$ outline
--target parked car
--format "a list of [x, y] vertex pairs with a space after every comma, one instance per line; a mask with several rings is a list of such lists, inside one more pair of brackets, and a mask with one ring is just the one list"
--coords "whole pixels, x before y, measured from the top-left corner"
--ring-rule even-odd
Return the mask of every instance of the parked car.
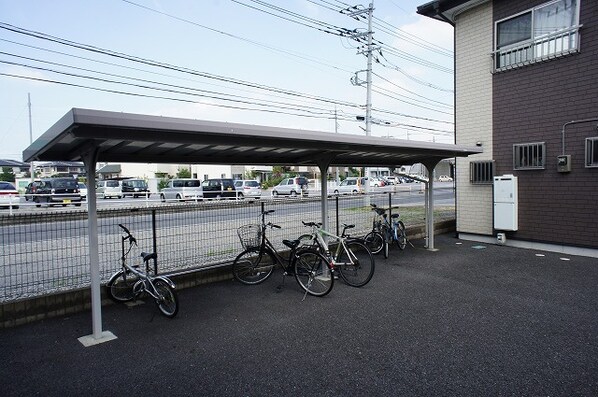
[[69, 204], [73, 204], [80, 207], [82, 198], [81, 197], [77, 180], [73, 178], [49, 178], [47, 179], [42, 179], [36, 190], [36, 194], [33, 198], [33, 202], [35, 202], [38, 208], [43, 203], [50, 205], [56, 204], [65, 206]]
[[237, 192], [237, 197], [240, 199], [247, 198], [260, 199], [262, 192], [260, 184], [257, 180], [237, 180], [233, 183]]
[[272, 196], [285, 195], [295, 196], [299, 195], [306, 196], [308, 195], [308, 182], [307, 178], [303, 177], [284, 178], [280, 183], [273, 188], [272, 192]]
[[122, 191], [123, 197], [130, 196], [134, 198], [141, 197], [149, 197], [150, 195], [148, 186], [147, 182], [143, 179], [138, 179], [130, 178], [132, 179], [122, 180]]
[[97, 182], [96, 189], [96, 194], [104, 199], [117, 197], [116, 198], [120, 199], [123, 197], [122, 186], [121, 181], [117, 180], [102, 180]]
[[452, 182], [453, 180], [454, 179], [446, 175], [441, 175], [438, 179], [439, 182]]
[[37, 191], [37, 189], [39, 186], [41, 182], [39, 181], [35, 181], [28, 184], [25, 190], [25, 196], [24, 196], [26, 201], [32, 200]]
[[8, 208], [11, 206], [15, 209], [19, 208], [20, 198], [19, 193], [13, 184], [5, 181], [0, 181], [0, 208], [4, 207]]
[[369, 180], [369, 186], [372, 187], [382, 187], [386, 185], [384, 179], [377, 177], [370, 177]]
[[333, 191], [335, 195], [344, 194], [355, 194], [364, 193], [364, 185], [366, 182], [367, 178], [361, 177], [348, 177], [339, 184]]
[[237, 193], [234, 184], [234, 180], [229, 178], [216, 178], [212, 179], [207, 179], [203, 181], [201, 185], [204, 199], [212, 199], [233, 198], [237, 198]]
[[79, 191], [80, 197], [81, 195], [82, 200], [86, 200], [88, 191], [87, 187], [84, 183], [80, 182], [78, 182]]
[[200, 181], [199, 179], [189, 178], [180, 178], [176, 179], [173, 179], [169, 181], [167, 186], [160, 191], [160, 197], [161, 201], [172, 200], [184, 201], [185, 200], [199, 200], [203, 199], [203, 193]]
[[401, 183], [401, 181], [398, 177], [391, 175], [385, 177], [385, 182], [390, 185], [396, 185]]

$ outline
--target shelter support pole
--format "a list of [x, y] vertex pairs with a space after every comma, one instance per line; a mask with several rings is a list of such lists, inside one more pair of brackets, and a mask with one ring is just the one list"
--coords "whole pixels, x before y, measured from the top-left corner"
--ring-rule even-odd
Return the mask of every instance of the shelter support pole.
[[439, 162], [432, 162], [425, 165], [428, 172], [428, 180], [425, 193], [426, 195], [426, 219], [427, 249], [431, 251], [436, 251], [434, 237], [435, 237], [434, 220], [434, 196], [433, 192], [434, 184], [434, 169]]
[[322, 157], [316, 161], [320, 171], [321, 193], [321, 212], [322, 226], [324, 230], [329, 230], [329, 224], [328, 215], [329, 211], [328, 206], [328, 199], [327, 172], [332, 161], [332, 157]]
[[88, 192], [87, 198], [88, 204], [88, 231], [91, 286], [92, 329], [92, 334], [77, 339], [86, 347], [116, 339], [116, 336], [109, 331], [102, 331], [101, 293], [99, 264], [98, 233], [97, 210], [97, 200], [95, 192], [96, 180], [95, 181], [96, 165], [98, 150], [94, 147], [81, 156], [86, 167]]

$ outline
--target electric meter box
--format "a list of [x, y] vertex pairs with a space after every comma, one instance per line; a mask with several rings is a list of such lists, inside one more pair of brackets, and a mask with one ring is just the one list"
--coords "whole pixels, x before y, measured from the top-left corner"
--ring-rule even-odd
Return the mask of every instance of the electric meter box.
[[494, 198], [493, 202], [494, 210], [494, 229], [508, 231], [518, 231], [518, 178], [512, 175], [494, 176]]
[[570, 172], [571, 170], [571, 156], [569, 155], [560, 155], [562, 156], [557, 156], [557, 171], [562, 173], [565, 172]]

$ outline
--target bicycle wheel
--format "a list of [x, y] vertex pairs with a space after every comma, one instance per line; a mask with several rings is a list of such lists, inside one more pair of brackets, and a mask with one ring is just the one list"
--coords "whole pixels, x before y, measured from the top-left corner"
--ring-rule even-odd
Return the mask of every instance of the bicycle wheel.
[[161, 313], [165, 316], [169, 318], [175, 317], [178, 312], [179, 307], [178, 302], [178, 296], [175, 289], [170, 286], [166, 281], [159, 279], [155, 279], [153, 283], [159, 299], [154, 299]]
[[384, 239], [381, 233], [376, 231], [372, 231], [364, 237], [364, 242], [373, 254], [378, 254], [383, 250], [384, 246]]
[[106, 286], [110, 298], [116, 302], [125, 302], [133, 300], [135, 296], [133, 289], [134, 284], [140, 279], [128, 270], [120, 270], [111, 277]]
[[329, 268], [328, 259], [316, 251], [310, 250], [306, 250], [299, 253], [294, 260], [295, 277], [300, 286], [310, 295], [319, 296], [324, 296], [330, 292], [334, 283], [333, 271]]
[[407, 244], [407, 240], [405, 226], [402, 221], [398, 221], [395, 225], [395, 234], [396, 232], [395, 240], [396, 244], [399, 248], [400, 250], [404, 250]]
[[373, 276], [375, 268], [375, 262], [372, 253], [366, 245], [358, 241], [351, 241], [346, 243], [348, 250], [342, 249], [335, 261], [335, 267], [338, 267], [341, 276], [348, 285], [355, 287], [360, 287], [365, 285], [370, 281]]
[[389, 257], [388, 256], [388, 252], [389, 248], [393, 241], [393, 237], [391, 228], [388, 225], [384, 224], [381, 228], [380, 232], [382, 235], [384, 239], [385, 245], [385, 258]]
[[254, 247], [246, 250], [237, 256], [233, 264], [232, 270], [235, 279], [244, 284], [251, 285], [257, 284], [263, 282], [272, 274], [274, 267], [277, 262], [273, 254], [268, 250], [261, 251], [260, 247]]

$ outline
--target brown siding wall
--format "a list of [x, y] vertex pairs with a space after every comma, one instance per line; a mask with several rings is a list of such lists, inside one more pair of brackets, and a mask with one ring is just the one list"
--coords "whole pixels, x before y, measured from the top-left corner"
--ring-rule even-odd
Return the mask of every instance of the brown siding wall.
[[[594, 247], [598, 248], [598, 168], [585, 169], [585, 137], [598, 136], [597, 123], [589, 123], [566, 127], [566, 153], [572, 156], [572, 172], [563, 174], [556, 172], [556, 157], [561, 154], [561, 132], [564, 122], [598, 117], [598, 0], [579, 0], [581, 4], [580, 23], [582, 24], [580, 53], [495, 74], [493, 78], [493, 146], [497, 175], [513, 174], [519, 177], [519, 230], [510, 237], [562, 244]], [[513, 143], [546, 142], [546, 170], [513, 171]], [[548, 1], [528, 1], [494, 0], [494, 22]]]

